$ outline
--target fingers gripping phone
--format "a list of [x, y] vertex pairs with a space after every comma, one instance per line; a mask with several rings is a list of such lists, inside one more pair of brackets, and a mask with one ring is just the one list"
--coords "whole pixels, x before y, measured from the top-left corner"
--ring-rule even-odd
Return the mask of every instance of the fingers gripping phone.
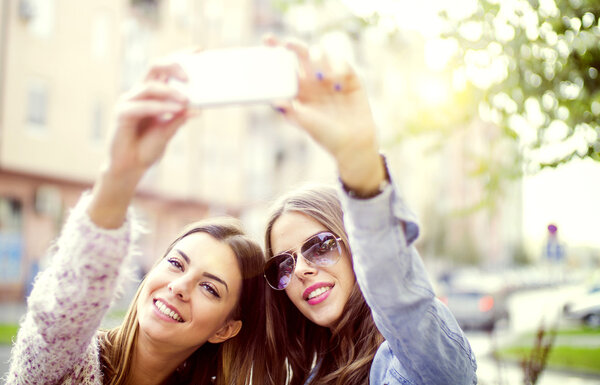
[[201, 107], [234, 104], [257, 103], [291, 99], [295, 97], [298, 91], [298, 64], [296, 56], [290, 51], [280, 47], [253, 47], [218, 49], [203, 51], [197, 53], [182, 55], [177, 60], [189, 77], [188, 83], [172, 80], [171, 84], [187, 94], [193, 107]]

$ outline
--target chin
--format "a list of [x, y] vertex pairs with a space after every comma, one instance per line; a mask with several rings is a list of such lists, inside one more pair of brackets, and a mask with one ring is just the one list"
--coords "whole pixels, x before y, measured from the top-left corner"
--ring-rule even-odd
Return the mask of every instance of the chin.
[[333, 327], [339, 320], [341, 318], [341, 314], [312, 314], [312, 317], [310, 317], [311, 321], [316, 324], [322, 327], [326, 327], [329, 328]]

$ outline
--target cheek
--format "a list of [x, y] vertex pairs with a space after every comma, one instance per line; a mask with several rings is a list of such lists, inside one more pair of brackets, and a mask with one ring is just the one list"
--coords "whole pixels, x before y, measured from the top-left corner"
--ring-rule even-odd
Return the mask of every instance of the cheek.
[[338, 262], [331, 266], [324, 268], [327, 272], [333, 275], [339, 280], [344, 282], [351, 281], [355, 280], [354, 274], [351, 257], [344, 251]]
[[342, 270], [341, 275], [342, 275], [344, 280], [349, 281], [353, 283], [356, 279], [354, 273], [352, 264], [350, 258], [346, 256], [343, 256], [342, 260], [340, 261], [342, 265], [341, 266]]
[[156, 270], [149, 272], [144, 281], [142, 292], [145, 293], [150, 293], [154, 290], [161, 285], [160, 275], [156, 274]]
[[164, 279], [161, 279], [161, 274], [156, 274], [156, 270], [151, 270], [147, 275], [143, 281], [141, 285], [139, 296], [139, 302], [143, 302], [152, 296], [154, 292], [162, 287], [166, 287], [166, 283], [163, 283]]
[[356, 281], [352, 265], [349, 257], [345, 256], [339, 261], [337, 272], [338, 279], [342, 285], [344, 292], [346, 297], [349, 297]]
[[302, 291], [298, 288], [299, 282], [297, 278], [293, 276], [292, 276], [291, 280], [287, 287], [284, 290], [285, 293], [290, 301], [296, 305], [297, 305], [302, 301], [304, 301], [299, 293]]
[[144, 305], [149, 302], [150, 294], [148, 288], [147, 281], [145, 281], [142, 286], [139, 290], [139, 295], [137, 300], [136, 307], [138, 315], [142, 313], [145, 307]]

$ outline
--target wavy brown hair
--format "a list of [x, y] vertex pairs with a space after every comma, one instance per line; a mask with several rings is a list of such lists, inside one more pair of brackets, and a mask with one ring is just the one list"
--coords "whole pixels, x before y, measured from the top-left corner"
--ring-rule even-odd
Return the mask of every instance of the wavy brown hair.
[[[191, 234], [200, 232], [208, 234], [217, 240], [227, 244], [235, 254], [242, 276], [241, 295], [229, 318], [242, 321], [242, 327], [238, 335], [219, 344], [205, 343], [183, 362], [167, 381], [168, 384], [198, 384], [235, 385], [260, 384], [265, 383], [265, 318], [263, 313], [255, 310], [265, 307], [264, 291], [266, 285], [262, 276], [263, 254], [259, 245], [244, 234], [237, 220], [230, 217], [197, 222], [188, 225], [172, 243], [156, 264], [160, 262], [180, 240]], [[126, 385], [131, 377], [130, 369], [139, 328], [137, 313], [137, 304], [140, 293], [145, 283], [144, 279], [139, 287], [122, 324], [102, 334], [100, 341], [101, 353], [100, 357], [104, 376], [103, 383], [107, 385]]]
[[[284, 291], [267, 290], [266, 299], [267, 309], [266, 313], [268, 350], [267, 355], [268, 372], [270, 384], [303, 385], [307, 380], [316, 364], [316, 369], [309, 384], [325, 385], [368, 384], [370, 368], [375, 354], [384, 339], [376, 327], [370, 310], [355, 280], [353, 289], [340, 318], [332, 329], [317, 325], [306, 318], [291, 302]], [[313, 185], [289, 192], [274, 204], [267, 225], [265, 237], [266, 259], [273, 257], [271, 245], [271, 232], [274, 224], [281, 215], [289, 211], [298, 212], [311, 217], [342, 238], [345, 251], [351, 256], [348, 239], [343, 223], [343, 212], [335, 189], [331, 186]]]

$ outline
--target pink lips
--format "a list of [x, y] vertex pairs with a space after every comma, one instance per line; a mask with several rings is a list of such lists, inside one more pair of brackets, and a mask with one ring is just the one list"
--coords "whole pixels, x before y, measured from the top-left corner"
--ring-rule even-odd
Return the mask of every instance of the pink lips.
[[[305, 290], [303, 294], [303, 298], [311, 305], [315, 305], [322, 302], [331, 294], [331, 290], [334, 286], [333, 284], [324, 282], [320, 282], [311, 286]], [[315, 297], [308, 299], [308, 297], [313, 291], [324, 287], [328, 288], [328, 290]]]

